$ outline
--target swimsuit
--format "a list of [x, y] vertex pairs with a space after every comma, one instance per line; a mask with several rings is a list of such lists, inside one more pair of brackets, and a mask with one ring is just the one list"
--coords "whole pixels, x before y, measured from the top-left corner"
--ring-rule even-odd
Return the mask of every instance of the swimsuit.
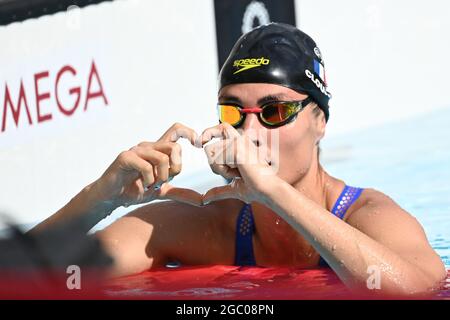
[[[255, 228], [251, 205], [249, 204], [245, 204], [238, 215], [236, 229], [235, 260], [235, 265], [240, 266], [256, 266], [256, 263], [253, 250], [253, 243], [252, 239]], [[331, 212], [333, 214], [342, 220], [350, 206], [357, 200], [363, 190], [362, 188], [353, 187], [345, 185], [343, 190], [337, 200]], [[319, 266], [328, 266], [325, 260], [320, 256]]]

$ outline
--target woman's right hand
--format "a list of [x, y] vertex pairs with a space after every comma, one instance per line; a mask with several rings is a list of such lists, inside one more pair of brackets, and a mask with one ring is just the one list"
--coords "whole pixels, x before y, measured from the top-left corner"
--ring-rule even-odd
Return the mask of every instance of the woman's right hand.
[[112, 203], [114, 207], [125, 206], [147, 202], [157, 199], [170, 199], [198, 206], [202, 206], [202, 195], [192, 190], [174, 187], [167, 183], [172, 178], [181, 172], [182, 165], [181, 156], [181, 146], [176, 142], [180, 138], [187, 138], [194, 147], [197, 136], [195, 131], [179, 123], [174, 123], [162, 136], [157, 142], [143, 142], [120, 154], [99, 179], [93, 183], [91, 190], [96, 193], [96, 197], [101, 201]]

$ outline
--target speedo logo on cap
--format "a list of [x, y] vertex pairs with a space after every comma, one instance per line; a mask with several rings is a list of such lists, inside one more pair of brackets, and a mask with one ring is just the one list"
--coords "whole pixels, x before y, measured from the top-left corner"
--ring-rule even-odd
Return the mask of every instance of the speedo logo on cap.
[[240, 68], [237, 70], [232, 74], [236, 74], [246, 70], [262, 66], [263, 65], [268, 65], [270, 62], [270, 60], [266, 58], [262, 57], [260, 58], [251, 58], [235, 60], [233, 63], [233, 67]]

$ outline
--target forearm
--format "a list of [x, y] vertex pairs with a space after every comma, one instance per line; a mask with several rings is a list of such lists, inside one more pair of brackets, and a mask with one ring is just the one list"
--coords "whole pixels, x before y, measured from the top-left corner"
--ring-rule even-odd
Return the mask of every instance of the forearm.
[[360, 290], [367, 290], [368, 267], [373, 266], [380, 271], [381, 290], [388, 293], [400, 294], [420, 292], [428, 289], [431, 283], [429, 279], [418, 267], [403, 259], [399, 255], [333, 215], [328, 211], [321, 207], [288, 184], [277, 177], [267, 190], [267, 192], [263, 192], [263, 203], [270, 208], [286, 221], [314, 247], [347, 286]]
[[109, 215], [116, 207], [113, 202], [102, 199], [95, 189], [95, 182], [86, 187], [72, 199], [63, 207], [54, 214], [33, 228], [30, 232], [34, 233], [42, 231], [57, 224], [64, 223], [70, 220], [77, 219], [84, 219], [82, 224], [85, 232], [87, 232], [100, 221]]

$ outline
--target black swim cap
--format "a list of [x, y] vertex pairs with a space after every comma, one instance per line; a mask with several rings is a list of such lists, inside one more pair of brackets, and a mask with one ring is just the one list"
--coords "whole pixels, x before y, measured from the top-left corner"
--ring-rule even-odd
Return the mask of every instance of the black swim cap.
[[267, 83], [276, 84], [287, 87], [301, 93], [308, 94], [324, 112], [327, 122], [329, 117], [328, 103], [331, 95], [327, 90], [324, 68], [324, 63], [320, 51], [313, 39], [295, 27], [290, 25], [279, 23], [272, 23], [260, 26], [241, 36], [232, 49], [219, 74], [219, 90], [228, 84], [247, 83]]

